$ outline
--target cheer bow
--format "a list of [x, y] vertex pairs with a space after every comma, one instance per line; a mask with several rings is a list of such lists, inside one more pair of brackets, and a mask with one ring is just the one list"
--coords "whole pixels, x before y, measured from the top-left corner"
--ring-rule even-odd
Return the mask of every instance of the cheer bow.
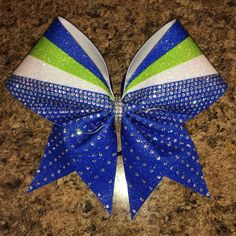
[[209, 193], [204, 179], [196, 150], [192, 141], [184, 127], [184, 123], [205, 109], [222, 96], [227, 87], [220, 76], [185, 30], [177, 20], [169, 22], [153, 35], [141, 48], [132, 60], [122, 85], [122, 95], [114, 97], [106, 65], [100, 53], [87, 37], [72, 24], [63, 18], [58, 17], [14, 72], [7, 84], [8, 91], [28, 108], [54, 123], [43, 157], [28, 191], [32, 191], [75, 171], [96, 195], [107, 211], [111, 213], [117, 157], [117, 144], [115, 124], [121, 124], [121, 140], [125, 174], [128, 188], [131, 218], [133, 218], [147, 198], [165, 176], [201, 194], [209, 197]]

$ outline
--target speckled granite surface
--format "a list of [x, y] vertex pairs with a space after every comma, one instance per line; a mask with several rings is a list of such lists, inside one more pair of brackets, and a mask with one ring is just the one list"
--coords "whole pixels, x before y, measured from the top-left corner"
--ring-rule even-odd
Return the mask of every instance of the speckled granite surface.
[[[203, 236], [214, 235], [236, 235], [235, 226], [235, 197], [236, 119], [235, 90], [236, 86], [235, 59], [235, 37], [233, 16], [235, 12], [234, 0], [197, 1], [181, 0], [177, 1], [165, 0], [116, 1], [108, 0], [91, 1], [43, 0], [0, 0], [0, 68], [1, 74], [0, 121], [0, 235], [110, 235], [114, 236], [145, 235], [199, 235]], [[209, 200], [198, 195], [167, 179], [153, 193], [141, 210], [134, 221], [130, 221], [125, 205], [115, 202], [114, 213], [110, 218], [98, 201], [76, 174], [72, 174], [65, 178], [30, 194], [25, 193], [27, 186], [30, 182], [42, 155], [51, 127], [50, 123], [34, 114], [12, 98], [6, 91], [3, 85], [9, 75], [23, 58], [57, 15], [61, 15], [67, 18], [87, 34], [99, 49], [106, 60], [114, 88], [118, 92], [121, 81], [134, 54], [141, 45], [163, 24], [174, 18], [179, 18], [204, 52], [229, 84], [229, 88], [227, 92], [218, 102], [186, 124], [199, 152], [207, 183], [213, 198]]]

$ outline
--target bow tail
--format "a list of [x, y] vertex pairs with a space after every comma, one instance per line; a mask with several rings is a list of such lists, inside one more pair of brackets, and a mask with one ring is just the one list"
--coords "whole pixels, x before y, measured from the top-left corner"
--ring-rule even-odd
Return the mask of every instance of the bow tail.
[[147, 149], [149, 145], [142, 137], [137, 130], [129, 120], [124, 116], [123, 123], [121, 133], [122, 151], [126, 180], [127, 180], [129, 200], [130, 209], [130, 213], [131, 219], [133, 219], [153, 190], [157, 187], [161, 180], [164, 174], [164, 172], [162, 168], [156, 165], [156, 158], [158, 158], [158, 154], [156, 157], [150, 158], [150, 153]]
[[[199, 157], [194, 144], [185, 128], [182, 126], [180, 126], [181, 130], [179, 130], [179, 134], [182, 138], [180, 147], [176, 148], [170, 149], [165, 163], [166, 167], [165, 176], [189, 188], [193, 191], [210, 198], [210, 194], [205, 181], [203, 174], [201, 165], [199, 161]], [[171, 141], [176, 140], [175, 138]]]
[[124, 117], [123, 121], [122, 136], [122, 146], [125, 170], [127, 179], [130, 205], [130, 210], [131, 218], [133, 218], [145, 201], [160, 182], [164, 176], [168, 177], [173, 180], [205, 196], [209, 197], [209, 193], [203, 176], [201, 166], [199, 162], [197, 153], [193, 143], [183, 126], [180, 123], [178, 126], [158, 124], [154, 122], [141, 117], [137, 118], [134, 114], [129, 117]]
[[55, 125], [54, 126], [49, 137], [47, 147], [46, 145], [45, 151], [39, 166], [35, 174], [32, 182], [29, 187], [28, 192], [30, 192], [52, 182], [69, 174], [75, 170], [73, 165], [73, 161], [71, 156], [68, 152], [63, 141], [63, 128], [59, 126]]
[[35, 174], [33, 181], [29, 188], [29, 192], [30, 192], [49, 183], [65, 176], [74, 171], [76, 171], [81, 178], [95, 194], [107, 211], [111, 214], [116, 167], [117, 155], [117, 143], [113, 116], [108, 119], [105, 118], [99, 119], [91, 115], [79, 122], [76, 121], [65, 127], [54, 125], [53, 129], [49, 137], [48, 144], [38, 169]]
[[[109, 214], [111, 214], [112, 210], [112, 206], [114, 187], [117, 157], [117, 142], [115, 129], [114, 124], [114, 118], [112, 115], [98, 130], [97, 128], [89, 134], [88, 130], [92, 128], [91, 121], [86, 123], [86, 125], [82, 124], [78, 126], [77, 124], [76, 124], [67, 130], [67, 137], [73, 137], [68, 140], [68, 147], [73, 155], [73, 161], [74, 167], [76, 171], [81, 178], [93, 192], [97, 197]], [[87, 126], [86, 130], [81, 134], [74, 137], [73, 136], [75, 130], [82, 130], [83, 126]], [[76, 148], [76, 143], [80, 143]]]

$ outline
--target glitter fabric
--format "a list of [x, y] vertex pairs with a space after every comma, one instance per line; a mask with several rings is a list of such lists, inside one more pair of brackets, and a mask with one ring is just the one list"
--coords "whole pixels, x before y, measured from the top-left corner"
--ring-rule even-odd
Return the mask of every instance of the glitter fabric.
[[218, 75], [212, 75], [203, 77], [153, 86], [130, 93], [123, 98], [124, 106], [123, 110], [122, 139], [122, 153], [124, 160], [125, 171], [128, 184], [129, 195], [131, 210], [131, 216], [133, 217], [164, 176], [166, 176], [175, 181], [188, 187], [193, 190], [206, 196], [210, 196], [204, 180], [196, 150], [192, 141], [184, 127], [184, 122], [192, 118], [197, 114], [208, 107], [219, 97], [223, 94], [227, 86]]
[[90, 71], [109, 87], [110, 87], [110, 85], [109, 81], [107, 82], [95, 64], [73, 37], [66, 29], [60, 21], [59, 19], [56, 19], [52, 25], [45, 33], [45, 36], [59, 48], [60, 48], [75, 60], [79, 62], [79, 63]]
[[31, 50], [30, 55], [42, 61], [70, 74], [78, 77], [93, 84], [97, 85], [97, 86], [102, 88], [109, 93], [109, 90], [105, 84], [86, 68], [84, 67], [78, 62], [72, 58], [66, 53], [62, 50], [57, 47], [49, 40], [45, 37], [42, 37], [38, 42], [36, 46]]
[[123, 81], [122, 96], [114, 97], [107, 75], [103, 59], [88, 39], [77, 37], [82, 35], [67, 21], [59, 16], [15, 71], [8, 82], [7, 87], [11, 94], [31, 110], [54, 123], [43, 157], [28, 191], [32, 191], [75, 171], [94, 193], [107, 211], [111, 213], [116, 170], [117, 150], [117, 141], [115, 125], [121, 126], [121, 132], [122, 154], [128, 190], [131, 218], [133, 218], [151, 193], [165, 176], [205, 196], [210, 197], [203, 175], [197, 152], [191, 139], [184, 127], [184, 123], [208, 107], [220, 97], [228, 87], [178, 21], [173, 21], [167, 28], [143, 46], [148, 50], [143, 59], [138, 58], [140, 65], [130, 63], [133, 73]]
[[190, 37], [188, 37], [160, 58], [154, 62], [150, 65], [141, 73], [133, 80], [128, 84], [125, 90], [128, 90], [141, 82], [154, 75], [160, 73], [180, 64], [181, 64], [194, 58], [202, 54], [202, 53]]
[[185, 39], [189, 36], [188, 35], [179, 21], [175, 21], [173, 24], [161, 38], [158, 44], [155, 45], [155, 46], [149, 53], [138, 67], [130, 78], [126, 78], [126, 85], [132, 81], [140, 74], [150, 65], [166, 53], [172, 49]]

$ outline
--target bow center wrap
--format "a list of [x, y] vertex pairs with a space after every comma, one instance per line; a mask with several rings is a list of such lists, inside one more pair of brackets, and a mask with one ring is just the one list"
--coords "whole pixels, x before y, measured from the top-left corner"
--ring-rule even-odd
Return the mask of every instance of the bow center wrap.
[[121, 100], [121, 96], [120, 95], [116, 95], [115, 98], [116, 98], [115, 103], [115, 111], [114, 109], [115, 115], [115, 123], [117, 124], [121, 124], [123, 109], [123, 104]]

